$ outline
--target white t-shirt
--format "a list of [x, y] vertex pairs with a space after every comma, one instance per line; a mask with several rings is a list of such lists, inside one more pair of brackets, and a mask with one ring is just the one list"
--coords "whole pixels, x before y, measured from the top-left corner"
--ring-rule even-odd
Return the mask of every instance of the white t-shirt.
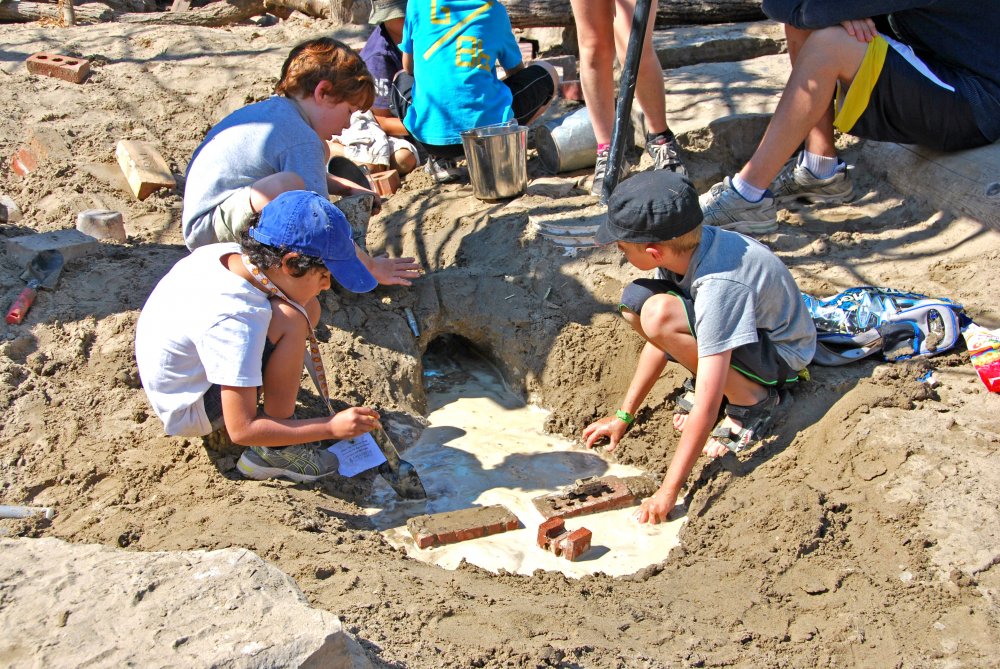
[[201, 247], [180, 261], [159, 281], [141, 312], [136, 330], [136, 357], [141, 381], [155, 412], [163, 422], [167, 435], [200, 436], [213, 432], [201, 398], [212, 384], [238, 387], [257, 387], [262, 385], [261, 363], [271, 312], [268, 296], [245, 279], [230, 271], [220, 262], [223, 255], [241, 252], [237, 243], [218, 243]]

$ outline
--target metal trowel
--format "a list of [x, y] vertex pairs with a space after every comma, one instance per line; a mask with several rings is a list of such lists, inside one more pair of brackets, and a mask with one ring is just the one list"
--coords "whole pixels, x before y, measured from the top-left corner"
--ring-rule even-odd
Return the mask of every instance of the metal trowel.
[[386, 458], [386, 462], [378, 466], [378, 472], [389, 484], [401, 498], [414, 500], [427, 498], [426, 493], [415, 467], [410, 463], [400, 458], [398, 451], [384, 429], [378, 428], [370, 433]]
[[43, 250], [36, 254], [28, 264], [21, 278], [27, 282], [27, 287], [23, 289], [8, 311], [5, 319], [8, 324], [18, 324], [22, 322], [34, 301], [39, 289], [53, 290], [57, 284], [64, 262], [63, 255], [57, 250]]

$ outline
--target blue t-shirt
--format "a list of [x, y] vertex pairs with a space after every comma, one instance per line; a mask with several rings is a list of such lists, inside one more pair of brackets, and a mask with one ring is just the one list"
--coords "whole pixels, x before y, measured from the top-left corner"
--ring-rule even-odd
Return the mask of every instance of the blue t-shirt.
[[521, 63], [521, 56], [506, 9], [495, 0], [409, 0], [400, 47], [403, 53], [413, 54], [414, 80], [411, 105], [403, 122], [412, 135], [423, 142], [435, 145], [461, 144], [460, 132], [475, 128], [504, 122], [513, 118], [511, 90], [496, 77], [496, 61], [509, 71]]
[[379, 24], [371, 34], [363, 48], [360, 52], [360, 56], [374, 79], [376, 95], [372, 107], [379, 109], [390, 109], [390, 85], [397, 73], [403, 69], [402, 54], [398, 47], [391, 39], [383, 24]]

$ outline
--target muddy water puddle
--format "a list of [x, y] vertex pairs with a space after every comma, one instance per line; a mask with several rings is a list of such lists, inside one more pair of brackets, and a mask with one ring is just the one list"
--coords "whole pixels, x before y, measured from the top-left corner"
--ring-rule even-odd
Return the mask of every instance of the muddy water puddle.
[[[424, 501], [403, 501], [380, 478], [366, 512], [391, 544], [403, 548], [410, 557], [454, 570], [463, 560], [494, 572], [504, 570], [528, 575], [538, 568], [577, 577], [595, 572], [624, 576], [665, 559], [670, 549], [678, 543], [677, 535], [685, 516], [659, 526], [639, 525], [632, 517], [635, 507], [566, 519], [567, 530], [585, 527], [593, 532], [592, 549], [572, 563], [536, 546], [537, 527], [544, 519], [530, 500], [557, 491], [583, 477], [611, 475], [626, 477], [644, 473], [637, 468], [614, 463], [572, 441], [543, 432], [548, 411], [526, 403], [506, 386], [501, 375], [491, 363], [471, 350], [450, 340], [447, 346], [436, 346], [424, 357], [425, 383], [428, 393], [429, 425], [417, 443], [409, 446], [401, 456], [417, 468], [429, 497]], [[418, 549], [406, 527], [406, 520], [414, 516], [494, 504], [503, 504], [520, 519], [520, 529], [493, 536], [429, 549]]]

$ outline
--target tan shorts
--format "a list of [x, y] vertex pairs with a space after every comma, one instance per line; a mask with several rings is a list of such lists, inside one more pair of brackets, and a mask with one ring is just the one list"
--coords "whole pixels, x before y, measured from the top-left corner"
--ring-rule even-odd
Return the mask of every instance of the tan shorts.
[[211, 225], [219, 242], [228, 242], [239, 241], [240, 234], [247, 228], [250, 220], [257, 213], [253, 210], [250, 200], [252, 186], [246, 186], [236, 191], [212, 210], [211, 215]]

